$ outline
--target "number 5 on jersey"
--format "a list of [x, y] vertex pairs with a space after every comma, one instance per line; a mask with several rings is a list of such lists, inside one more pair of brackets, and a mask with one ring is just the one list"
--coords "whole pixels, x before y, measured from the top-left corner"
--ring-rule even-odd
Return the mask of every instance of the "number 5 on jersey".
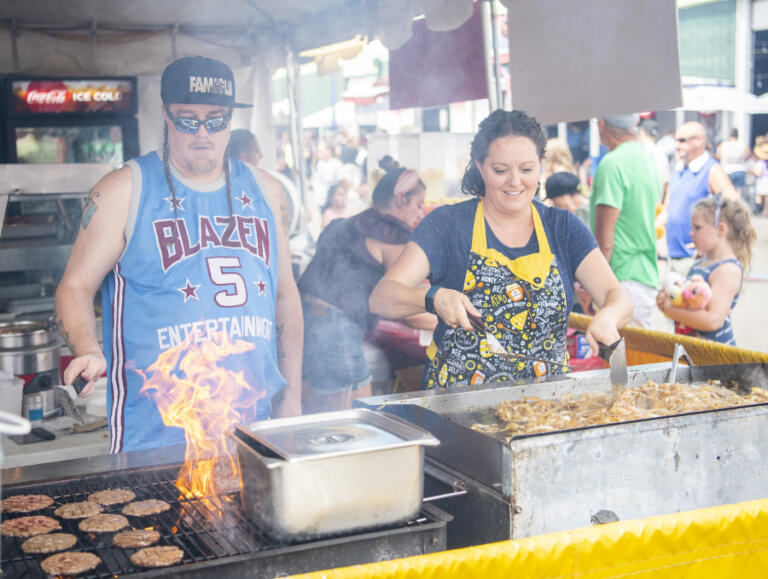
[[234, 257], [210, 257], [206, 259], [210, 278], [213, 283], [217, 285], [225, 288], [215, 294], [214, 301], [221, 307], [236, 307], [243, 306], [247, 301], [247, 287], [244, 279], [241, 274], [233, 271], [226, 270], [237, 269], [241, 267], [240, 258]]

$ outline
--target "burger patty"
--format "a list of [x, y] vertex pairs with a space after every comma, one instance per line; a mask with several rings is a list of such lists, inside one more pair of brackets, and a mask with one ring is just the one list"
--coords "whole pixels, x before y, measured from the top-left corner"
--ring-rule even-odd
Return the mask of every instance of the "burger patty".
[[61, 528], [60, 524], [57, 520], [50, 517], [38, 515], [28, 516], [5, 520], [0, 525], [0, 534], [13, 537], [30, 537], [36, 535], [44, 534]]
[[173, 546], [156, 546], [141, 549], [129, 557], [130, 561], [135, 565], [143, 567], [162, 567], [174, 565], [180, 562], [183, 557], [183, 551], [177, 547]]
[[61, 506], [54, 511], [54, 514], [64, 519], [78, 519], [91, 517], [102, 512], [103, 508], [99, 504], [94, 501], [84, 501], [80, 502], [70, 503]]
[[94, 554], [86, 552], [63, 552], [48, 557], [41, 562], [41, 566], [44, 572], [50, 575], [62, 575], [67, 576], [80, 574], [93, 569], [101, 563], [101, 559]]
[[6, 513], [25, 513], [40, 510], [50, 506], [55, 502], [52, 498], [46, 495], [38, 494], [32, 494], [28, 495], [19, 495], [6, 498], [1, 501], [1, 510]]
[[123, 528], [128, 526], [129, 523], [126, 517], [118, 514], [99, 514], [83, 520], [79, 523], [78, 527], [81, 531], [89, 533], [104, 533], [115, 532]]
[[21, 546], [22, 551], [28, 554], [47, 554], [68, 549], [75, 545], [77, 539], [74, 535], [67, 533], [51, 533], [34, 536], [26, 540]]
[[111, 505], [115, 504], [126, 503], [133, 500], [136, 496], [133, 491], [126, 489], [110, 489], [106, 490], [100, 491], [91, 494], [88, 498], [88, 500], [97, 502], [102, 505]]
[[170, 509], [170, 505], [164, 501], [156, 499], [148, 499], [148, 500], [133, 502], [126, 505], [122, 510], [123, 514], [135, 516], [144, 516], [161, 513]]
[[121, 548], [138, 548], [147, 547], [157, 542], [160, 538], [160, 533], [154, 530], [130, 530], [126, 531], [122, 531], [114, 535], [112, 542], [113, 546]]

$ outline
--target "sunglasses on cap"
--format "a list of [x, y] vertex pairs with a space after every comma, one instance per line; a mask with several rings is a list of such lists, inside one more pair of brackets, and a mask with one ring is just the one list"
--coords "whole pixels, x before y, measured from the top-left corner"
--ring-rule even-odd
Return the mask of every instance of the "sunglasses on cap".
[[200, 120], [195, 118], [175, 117], [166, 106], [166, 111], [169, 118], [174, 124], [175, 128], [180, 132], [188, 134], [196, 134], [202, 124], [208, 133], [217, 133], [227, 128], [232, 116], [231, 109], [226, 115], [217, 117], [209, 118], [205, 120]]

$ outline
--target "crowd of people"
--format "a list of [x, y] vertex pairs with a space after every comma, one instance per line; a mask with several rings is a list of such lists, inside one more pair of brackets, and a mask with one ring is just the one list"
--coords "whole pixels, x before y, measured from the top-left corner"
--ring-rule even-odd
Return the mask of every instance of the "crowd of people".
[[[367, 161], [364, 149], [346, 134], [307, 144], [302, 160], [312, 183], [309, 220], [317, 239], [315, 255], [298, 281], [294, 279], [288, 241], [285, 200], [276, 180], [259, 167], [262, 153], [250, 132], [229, 130], [235, 102], [233, 71], [218, 61], [196, 56], [171, 62], [161, 77], [164, 148], [131, 161], [96, 184], [84, 209], [81, 226], [55, 300], [60, 331], [75, 356], [63, 378], [68, 384], [81, 374], [90, 385], [106, 371], [111, 452], [149, 448], [184, 441], [181, 430], [164, 424], [155, 402], [142, 391], [143, 377], [162, 352], [184, 344], [236, 338], [247, 345], [219, 362], [243, 379], [238, 401], [244, 421], [349, 407], [356, 397], [371, 394], [371, 376], [361, 344], [379, 316], [434, 331], [423, 372], [422, 388], [443, 388], [561, 374], [569, 370], [566, 337], [570, 312], [577, 306], [591, 315], [585, 337], [594, 351], [619, 339], [619, 330], [629, 322], [648, 328], [655, 307], [677, 323], [677, 329], [724, 343], [734, 343], [730, 312], [736, 304], [755, 240], [751, 210], [741, 196], [751, 171], [757, 183], [767, 178], [768, 140], [760, 140], [753, 149], [758, 162], [737, 163], [740, 146], [723, 143], [713, 155], [704, 126], [692, 121], [676, 129], [674, 165], [665, 173], [653, 152], [654, 127], [629, 114], [602, 118], [598, 124], [605, 151], [589, 184], [580, 179], [567, 143], [548, 141], [540, 124], [525, 112], [496, 110], [481, 122], [473, 139], [460, 189], [469, 199], [437, 207], [424, 217], [426, 186], [418, 173], [386, 155], [380, 162], [370, 203], [366, 191]], [[709, 300], [696, 309], [683, 307], [662, 290], [657, 255], [659, 224], [664, 224], [668, 266], [709, 285]], [[103, 349], [96, 335], [93, 301], [100, 287], [103, 312]], [[282, 172], [291, 175], [290, 139], [281, 138]]]
[[[349, 217], [364, 210], [370, 202], [368, 186], [368, 174], [366, 142], [364, 135], [358, 136], [350, 135], [343, 129], [332, 131], [320, 131], [313, 129], [306, 129], [303, 136], [301, 157], [302, 169], [306, 178], [307, 194], [305, 207], [308, 229], [311, 236], [316, 240], [324, 227], [334, 219]], [[298, 182], [298, 167], [294, 167], [294, 157], [290, 138], [287, 132], [282, 131], [277, 150], [277, 169], [294, 182]]]
[[[656, 308], [673, 321], [675, 331], [735, 345], [730, 313], [737, 302], [745, 275], [751, 264], [751, 250], [757, 238], [751, 217], [756, 214], [766, 215], [768, 175], [765, 170], [768, 145], [765, 137], [758, 137], [753, 151], [743, 145], [736, 130], [732, 131], [729, 138], [715, 147], [710, 144], [705, 127], [697, 122], [686, 122], [672, 135], [660, 136], [656, 122], [635, 115], [598, 119], [602, 155], [590, 161], [592, 179], [579, 179], [577, 165], [569, 155], [568, 144], [553, 138], [547, 145], [544, 175], [553, 170], [567, 170], [574, 196], [588, 196], [591, 228], [600, 248], [634, 305], [632, 324], [649, 329], [668, 330], [673, 326], [658, 327], [654, 322]], [[665, 287], [674, 279], [679, 286], [690, 278], [703, 280], [710, 298], [694, 310], [689, 304], [673, 303]], [[548, 180], [545, 185], [546, 202], [574, 211], [585, 201], [562, 203], [551, 197]], [[576, 290], [583, 312], [594, 313], [592, 305], [577, 283]], [[557, 177], [555, 195], [560, 195], [562, 177]]]

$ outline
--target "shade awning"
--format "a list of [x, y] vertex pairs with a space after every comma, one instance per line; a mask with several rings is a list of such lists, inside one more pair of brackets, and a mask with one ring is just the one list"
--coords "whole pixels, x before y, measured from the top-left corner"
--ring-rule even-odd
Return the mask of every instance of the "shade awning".
[[[123, 74], [157, 74], [174, 58], [187, 55], [206, 54], [223, 60], [234, 67], [249, 65], [254, 58], [279, 60], [281, 46], [289, 46], [299, 52], [349, 40], [357, 34], [380, 37], [388, 49], [397, 48], [410, 37], [413, 18], [423, 14], [428, 26], [438, 31], [459, 27], [471, 15], [473, 0], [390, 0], [386, 2], [355, 0], [225, 0], [133, 0], [126, 2], [95, 0], [4, 0], [0, 9], [0, 42], [13, 49], [0, 52], [0, 73], [51, 73], [51, 68], [67, 63], [65, 74], [78, 73], [112, 75], [116, 69]], [[54, 55], [67, 55], [53, 66], [46, 62]]]

